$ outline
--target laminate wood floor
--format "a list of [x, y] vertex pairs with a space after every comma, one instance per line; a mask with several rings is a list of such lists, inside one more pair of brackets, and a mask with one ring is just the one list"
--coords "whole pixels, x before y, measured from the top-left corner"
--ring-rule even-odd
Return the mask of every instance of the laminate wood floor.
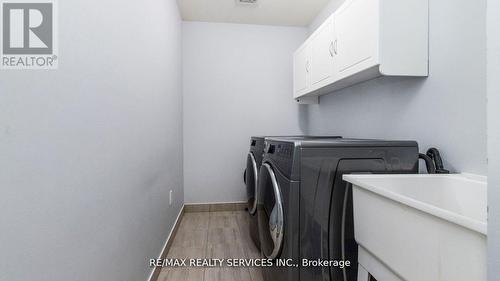
[[[243, 258], [247, 259], [260, 258], [260, 253], [254, 245], [251, 239], [248, 228], [248, 221], [249, 217], [247, 213], [243, 211], [235, 211], [233, 212], [209, 212], [185, 213], [167, 257], [168, 258], [217, 258], [221, 259], [236, 258]], [[161, 271], [157, 281], [263, 281], [261, 268], [227, 267], [214, 267], [210, 268], [190, 267], [181, 267], [177, 268], [169, 267], [165, 267]]]

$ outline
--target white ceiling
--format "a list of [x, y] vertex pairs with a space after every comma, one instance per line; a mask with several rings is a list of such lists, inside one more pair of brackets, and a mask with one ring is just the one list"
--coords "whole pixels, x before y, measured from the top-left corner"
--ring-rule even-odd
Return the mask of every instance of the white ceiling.
[[311, 22], [327, 4], [330, 0], [258, 0], [256, 5], [250, 5], [238, 4], [236, 0], [178, 0], [183, 20], [190, 21], [219, 22], [252, 24], [275, 25], [300, 26], [308, 26]]

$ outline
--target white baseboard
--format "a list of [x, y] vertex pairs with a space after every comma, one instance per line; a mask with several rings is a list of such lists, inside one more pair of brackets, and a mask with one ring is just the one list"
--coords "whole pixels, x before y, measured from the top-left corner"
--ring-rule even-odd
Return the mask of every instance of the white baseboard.
[[[168, 236], [165, 242], [158, 258], [161, 259], [167, 254], [169, 243], [173, 237], [179, 225], [181, 219], [184, 212], [185, 205], [183, 204], [182, 208], [180, 210], [176, 219]], [[156, 267], [154, 268], [153, 268], [151, 273], [148, 279], [150, 281], [156, 281], [157, 278], [159, 274], [159, 271], [161, 271], [161, 268]]]

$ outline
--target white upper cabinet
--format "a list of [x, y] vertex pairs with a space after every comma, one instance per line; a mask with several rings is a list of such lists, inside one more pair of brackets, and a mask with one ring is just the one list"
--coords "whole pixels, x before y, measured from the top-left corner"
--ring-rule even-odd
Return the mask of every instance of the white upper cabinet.
[[337, 28], [337, 38], [338, 66], [339, 78], [343, 78], [351, 75], [372, 66], [377, 63], [378, 59], [377, 38], [377, 26], [378, 16], [377, 1], [371, 0], [352, 0], [336, 12], [334, 17]]
[[297, 50], [294, 56], [294, 97], [302, 95], [307, 93], [309, 86], [309, 72], [310, 68], [309, 53], [310, 45], [304, 44]]
[[311, 64], [311, 88], [318, 88], [324, 86], [325, 81], [332, 78], [335, 74], [334, 68], [335, 46], [335, 34], [333, 18], [329, 18], [311, 37], [310, 43], [311, 49], [311, 56], [310, 60]]
[[294, 99], [301, 103], [309, 103], [317, 101], [317, 96], [328, 93], [365, 81], [381, 76], [407, 76], [424, 77], [428, 75], [428, 0], [346, 0], [337, 11], [328, 18], [306, 41], [294, 54]]

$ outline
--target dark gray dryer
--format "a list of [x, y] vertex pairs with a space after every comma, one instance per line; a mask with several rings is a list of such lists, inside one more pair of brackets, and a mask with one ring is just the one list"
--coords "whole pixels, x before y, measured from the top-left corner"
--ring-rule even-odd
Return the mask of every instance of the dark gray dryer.
[[258, 178], [258, 172], [261, 166], [264, 147], [264, 137], [257, 137], [253, 136], [255, 137], [251, 137], [251, 141], [250, 150], [247, 156], [246, 170], [245, 171], [244, 176], [246, 187], [248, 210], [250, 216], [249, 223], [249, 227], [250, 235], [254, 243], [259, 250], [260, 248], [259, 236], [258, 229], [256, 212], [257, 204], [256, 197], [256, 193]]
[[263, 268], [265, 281], [326, 280], [336, 281], [345, 280], [352, 281], [356, 280], [357, 262], [357, 246], [354, 240], [353, 232], [351, 195], [346, 183], [342, 181], [342, 173], [416, 173], [418, 166], [418, 146], [416, 142], [408, 141], [389, 141], [346, 139], [304, 139], [266, 138], [265, 153], [259, 175], [259, 193], [257, 209], [261, 251], [265, 257], [273, 259], [292, 259], [299, 265], [302, 258], [332, 260], [350, 259], [353, 265], [347, 269], [310, 267], [281, 267]]

